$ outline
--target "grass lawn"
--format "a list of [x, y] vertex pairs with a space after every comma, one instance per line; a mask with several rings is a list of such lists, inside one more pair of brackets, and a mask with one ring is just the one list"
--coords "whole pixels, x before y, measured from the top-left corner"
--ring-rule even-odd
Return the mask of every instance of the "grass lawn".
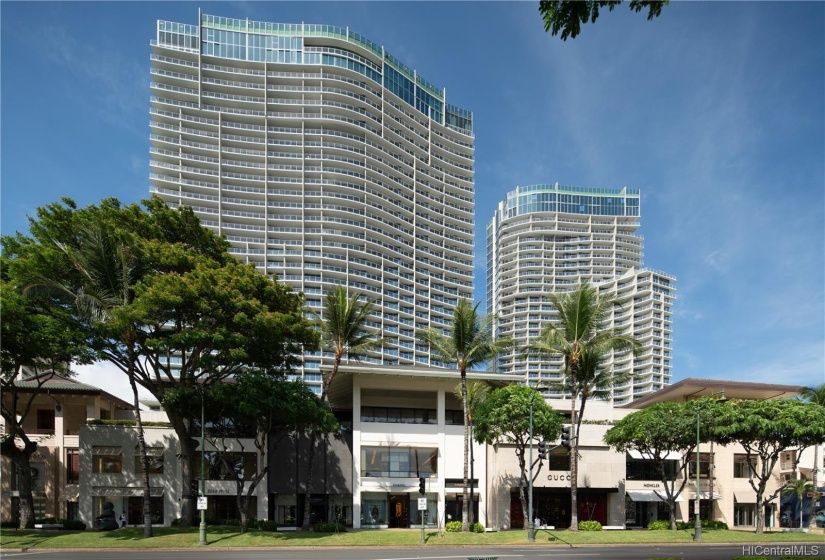
[[[240, 535], [237, 527], [217, 526], [208, 528], [209, 547], [361, 546], [450, 546], [473, 545], [527, 545], [526, 530], [517, 530], [483, 533], [440, 533], [436, 531], [425, 531], [427, 545], [419, 545], [420, 530], [363, 530], [334, 534], [295, 531], [281, 532], [252, 531]], [[0, 549], [123, 548], [198, 548], [198, 527], [185, 529], [179, 528], [154, 528], [154, 538], [143, 539], [143, 528], [131, 528], [102, 532], [93, 531], [81, 532], [2, 529], [0, 533]], [[667, 543], [692, 543], [692, 530], [674, 531], [650, 531], [644, 530], [620, 531], [582, 532], [537, 530], [535, 544], [545, 546], [549, 544], [561, 545]], [[703, 531], [703, 540], [707, 543], [742, 543], [823, 542], [823, 534], [768, 532], [760, 536], [752, 532], [708, 529]]]

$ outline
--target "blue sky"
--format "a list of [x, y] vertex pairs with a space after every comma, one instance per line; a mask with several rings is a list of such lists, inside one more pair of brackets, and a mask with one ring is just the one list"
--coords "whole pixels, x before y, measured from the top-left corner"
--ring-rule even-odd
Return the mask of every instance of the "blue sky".
[[[825, 2], [672, 2], [654, 22], [621, 6], [565, 42], [544, 32], [535, 2], [436, 2], [226, 3], [204, 2], [204, 13], [282, 23], [303, 22], [346, 26], [379, 44], [432, 83], [446, 88], [448, 102], [474, 111], [476, 143], [476, 300], [484, 300], [484, 229], [497, 202], [516, 186], [551, 182], [592, 187], [632, 187], [642, 191], [641, 233], [645, 236], [644, 265], [677, 276], [677, 294], [673, 330], [673, 382], [689, 376], [809, 385], [825, 382]], [[149, 53], [157, 19], [196, 24], [199, 4], [187, 2], [0, 2], [0, 135], [1, 233], [27, 231], [27, 218], [38, 207], [68, 195], [84, 206], [111, 195], [129, 203], [148, 197]], [[82, 379], [105, 386], [123, 382], [99, 366], [84, 369]]]

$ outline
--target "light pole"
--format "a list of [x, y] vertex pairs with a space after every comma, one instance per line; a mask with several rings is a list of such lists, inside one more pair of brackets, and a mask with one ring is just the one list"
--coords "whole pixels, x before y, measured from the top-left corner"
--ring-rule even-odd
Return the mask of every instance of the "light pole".
[[[205, 412], [203, 387], [201, 385], [201, 444], [201, 478], [199, 488], [201, 497], [205, 496]], [[207, 545], [207, 534], [206, 513], [206, 509], [200, 509], [199, 541], [199, 545]]]
[[535, 390], [531, 395], [529, 405], [529, 468], [528, 491], [528, 497], [529, 501], [528, 506], [528, 542], [535, 542], [533, 512], [533, 477], [532, 473], [533, 467], [533, 405], [535, 394]]
[[[695, 491], [694, 512], [695, 518], [693, 542], [703, 542], [700, 513], [700, 501], [701, 499], [700, 484], [700, 413], [702, 408], [701, 404], [697, 404], [696, 413], [696, 451]], [[722, 395], [719, 402], [725, 401], [725, 391], [723, 388], [721, 391], [710, 393], [711, 397], [718, 394]], [[711, 494], [710, 499], [714, 498]]]

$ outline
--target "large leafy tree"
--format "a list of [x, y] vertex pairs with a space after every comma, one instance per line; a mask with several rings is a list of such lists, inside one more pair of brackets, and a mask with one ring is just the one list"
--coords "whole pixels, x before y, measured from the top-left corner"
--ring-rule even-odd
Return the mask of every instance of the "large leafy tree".
[[753, 472], [754, 476], [749, 482], [756, 493], [756, 510], [757, 514], [756, 531], [760, 535], [764, 530], [764, 515], [763, 500], [765, 489], [780, 456], [785, 450], [820, 444], [825, 441], [825, 416], [818, 405], [797, 400], [748, 400], [730, 402], [720, 409], [712, 434], [713, 439], [718, 443], [725, 445], [735, 442], [740, 444], [745, 450], [748, 464], [755, 464], [758, 457], [758, 468]]
[[466, 371], [483, 366], [512, 345], [510, 339], [505, 337], [495, 338], [493, 333], [494, 315], [481, 316], [478, 312], [478, 304], [474, 305], [466, 299], [460, 299], [455, 308], [450, 331], [446, 333], [435, 326], [419, 330], [416, 334], [420, 342], [428, 346], [434, 359], [446, 364], [454, 364], [460, 373], [464, 428], [464, 455], [462, 517], [462, 531], [469, 531], [469, 513], [468, 478], [470, 440], [469, 435], [469, 413]]
[[121, 320], [116, 311], [129, 305], [134, 298], [134, 288], [138, 280], [146, 274], [145, 263], [128, 237], [116, 238], [117, 231], [103, 220], [80, 224], [71, 245], [55, 241], [54, 246], [65, 258], [73, 274], [66, 275], [65, 270], [59, 272], [60, 278], [37, 276], [26, 286], [26, 294], [52, 295], [57, 298], [65, 297], [74, 302], [78, 320], [85, 323], [98, 340], [112, 339], [120, 347], [124, 360], [111, 361], [116, 367], [123, 368], [132, 389], [139, 455], [142, 467], [144, 538], [153, 537], [151, 514], [151, 494], [147, 454], [136, 378], [134, 371], [139, 353], [137, 326], [128, 321]]
[[[540, 0], [539, 5], [539, 10], [544, 23], [545, 31], [550, 31], [553, 37], [561, 33], [561, 39], [574, 38], [581, 32], [581, 24], [596, 21], [602, 8], [607, 8], [610, 12], [624, 0]], [[668, 0], [630, 0], [628, 5], [631, 10], [639, 12], [647, 8], [648, 12], [647, 20], [651, 20], [659, 16], [664, 5], [669, 4]]]
[[[541, 394], [533, 388], [515, 384], [491, 391], [476, 409], [474, 419], [474, 438], [480, 443], [500, 443], [514, 446], [519, 466], [519, 495], [526, 520], [533, 514], [528, 510], [527, 497], [525, 491], [529, 481], [528, 459], [526, 452], [530, 444], [530, 410], [532, 404], [533, 440], [554, 441], [560, 436], [563, 420], [561, 414], [547, 405]], [[543, 464], [542, 458], [538, 457], [530, 467], [537, 466], [534, 472], [533, 481], [539, 474]]]
[[[607, 397], [618, 378], [610, 373], [610, 366], [602, 366], [611, 356], [637, 350], [640, 344], [630, 335], [619, 334], [604, 326], [617, 303], [613, 297], [608, 295], [600, 296], [596, 288], [588, 283], [580, 283], [574, 290], [567, 292], [557, 292], [547, 295], [556, 316], [529, 345], [529, 352], [546, 356], [561, 355], [564, 360], [564, 379], [562, 388], [570, 391], [571, 399], [571, 520], [571, 530], [578, 531], [578, 506], [577, 502], [579, 430], [587, 400], [594, 397]], [[577, 414], [577, 405], [581, 398], [581, 414]]]
[[[222, 465], [223, 472], [229, 473], [236, 486], [236, 503], [241, 521], [241, 532], [247, 532], [249, 522], [249, 505], [255, 498], [255, 491], [269, 473], [268, 452], [271, 434], [307, 432], [314, 429], [320, 433], [330, 433], [338, 430], [338, 422], [327, 406], [304, 383], [287, 381], [285, 377], [269, 375], [250, 369], [233, 379], [203, 387], [187, 387], [167, 393], [166, 403], [184, 411], [198, 419], [204, 406], [206, 426], [205, 435], [215, 450], [215, 463]], [[250, 438], [258, 459], [254, 471], [249, 468], [250, 464], [238, 458], [247, 451]]]
[[[802, 394], [802, 398], [809, 402], [819, 406], [821, 408], [821, 412], [825, 417], [825, 383], [818, 386], [805, 387]], [[819, 458], [820, 444], [814, 447], [814, 461], [812, 473], [812, 483], [814, 492], [818, 492], [819, 486], [818, 474], [821, 467], [821, 463]], [[816, 497], [811, 500], [810, 509], [810, 523], [814, 523], [815, 515], [819, 501]]]
[[7, 258], [4, 238], [4, 253], [0, 267], [0, 294], [0, 317], [0, 338], [3, 342], [0, 346], [0, 411], [5, 423], [5, 433], [0, 443], [0, 452], [12, 462], [19, 495], [19, 528], [33, 528], [35, 522], [34, 515], [30, 458], [37, 450], [37, 442], [31, 439], [23, 427], [32, 412], [35, 400], [52, 374], [71, 375], [70, 363], [88, 363], [91, 357], [82, 331], [76, 328], [66, 314], [49, 312], [45, 301], [23, 295], [19, 264]]
[[[332, 370], [322, 383], [321, 401], [326, 403], [330, 386], [337, 375], [340, 365], [344, 358], [358, 360], [372, 350], [377, 350], [385, 341], [381, 338], [376, 338], [372, 331], [366, 328], [374, 306], [374, 301], [370, 300], [361, 303], [362, 296], [359, 292], [349, 296], [345, 287], [338, 286], [327, 293], [321, 314], [316, 314], [314, 324], [320, 330], [322, 350], [333, 354]], [[310, 431], [308, 456], [305, 482], [304, 509], [302, 528], [306, 530], [310, 527], [310, 509], [311, 487], [315, 462], [316, 447], [322, 431], [315, 429]]]
[[[669, 504], [671, 529], [676, 530], [676, 501], [689, 480], [690, 456], [694, 453], [696, 446], [695, 428], [698, 414], [700, 425], [700, 433], [709, 435], [720, 404], [715, 399], [701, 399], [682, 403], [670, 402], [662, 402], [632, 413], [617, 421], [606, 433], [603, 439], [607, 445], [619, 452], [638, 451], [641, 455], [641, 460], [652, 468], [658, 475], [664, 490], [659, 496]], [[682, 456], [675, 469], [670, 467], [674, 463], [667, 458], [673, 452], [677, 452]]]
[[[128, 304], [109, 308], [109, 320], [95, 322], [89, 336], [100, 359], [110, 360], [163, 403], [166, 392], [188, 385], [209, 385], [252, 368], [268, 374], [283, 374], [296, 364], [303, 345], [315, 346], [318, 337], [302, 314], [303, 298], [286, 286], [256, 272], [252, 266], [242, 265], [228, 253], [228, 243], [202, 227], [190, 208], [171, 209], [156, 197], [144, 202], [145, 209], [137, 205], [124, 206], [110, 198], [95, 206], [78, 209], [70, 199], [40, 209], [30, 225], [31, 238], [17, 237], [18, 252], [51, 272], [44, 277], [59, 278], [62, 271], [70, 273], [77, 267], [65, 265], [65, 252], [82, 252], [84, 229], [101, 223], [116, 241], [124, 244], [141, 264], [141, 273], [132, 279]], [[180, 443], [182, 487], [190, 488], [196, 461], [197, 440], [189, 436], [185, 413], [172, 406], [164, 406]], [[182, 496], [182, 524], [191, 525], [195, 509], [193, 496]], [[74, 286], [77, 294], [87, 286], [81, 278]], [[135, 339], [126, 342], [123, 333], [131, 333]], [[66, 250], [55, 251], [56, 244]]]

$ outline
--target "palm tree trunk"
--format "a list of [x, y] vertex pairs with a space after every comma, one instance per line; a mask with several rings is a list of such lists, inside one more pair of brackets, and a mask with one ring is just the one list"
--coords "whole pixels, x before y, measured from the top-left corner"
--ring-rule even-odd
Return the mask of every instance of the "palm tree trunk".
[[571, 522], [569, 530], [574, 531], [578, 531], [578, 512], [577, 489], [578, 467], [578, 441], [577, 416], [575, 408], [579, 393], [575, 392], [572, 394], [571, 409], [571, 446], [570, 455], [571, 477]]
[[151, 538], [153, 534], [151, 515], [151, 492], [148, 468], [148, 459], [140, 409], [138, 391], [133, 372], [132, 362], [129, 367], [130, 371], [128, 375], [133, 394], [138, 441], [139, 453], [142, 470], [143, 496], [144, 538]]
[[814, 459], [812, 479], [813, 491], [813, 495], [810, 506], [809, 519], [809, 527], [815, 527], [816, 525], [815, 517], [817, 506], [819, 502], [818, 493], [819, 488], [818, 484], [819, 456], [820, 444], [816, 444], [814, 447]]
[[469, 426], [470, 431], [469, 446], [469, 473], [470, 471], [469, 481], [470, 485], [469, 490], [469, 499], [468, 522], [471, 527], [474, 522], [474, 510], [473, 505], [474, 491], [474, 461], [472, 437], [472, 423]]
[[[308, 455], [307, 462], [307, 472], [305, 480], [304, 512], [301, 530], [309, 530], [310, 524], [311, 493], [312, 479], [315, 463], [315, 450], [319, 434], [317, 430], [313, 429], [310, 434]], [[336, 350], [336, 353], [331, 374], [327, 381], [322, 384], [322, 391], [320, 399], [323, 403], [327, 403], [328, 393], [328, 389], [336, 375], [343, 356], [343, 351]]]
[[462, 532], [469, 532], [468, 513], [468, 502], [469, 498], [468, 491], [469, 443], [469, 421], [467, 397], [466, 371], [461, 370], [461, 385], [464, 421], [464, 444], [463, 479], [462, 516]]

